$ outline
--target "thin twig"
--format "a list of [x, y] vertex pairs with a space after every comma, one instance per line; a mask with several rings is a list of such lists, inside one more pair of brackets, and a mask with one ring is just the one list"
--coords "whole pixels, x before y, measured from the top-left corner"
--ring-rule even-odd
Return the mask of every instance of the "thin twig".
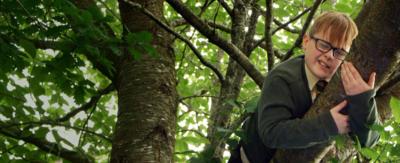
[[[276, 29], [271, 32], [272, 36], [273, 35], [279, 30], [286, 27], [291, 23], [299, 19], [300, 18], [312, 9], [313, 8], [309, 7], [298, 15], [292, 18], [288, 21], [286, 23], [280, 24], [280, 26], [276, 28]], [[279, 25], [278, 21], [275, 19], [274, 20], [274, 24], [275, 22], [278, 26]], [[297, 33], [299, 31], [292, 31], [293, 33]]]
[[187, 44], [191, 49], [194, 53], [199, 59], [201, 63], [212, 70], [218, 77], [221, 83], [225, 82], [224, 81], [224, 78], [220, 71], [211, 64], [204, 59], [201, 54], [196, 48], [188, 39], [176, 32], [172, 29], [166, 24], [153, 15], [151, 12], [146, 9], [141, 5], [140, 4], [125, 0], [123, 0], [127, 3], [128, 3], [133, 7], [135, 7], [139, 9], [145, 14], [148, 16], [159, 25], [166, 30]]
[[[204, 20], [209, 26], [214, 28], [218, 29], [227, 33], [231, 33], [231, 29], [230, 28], [225, 26], [221, 24], [214, 23], [213, 21]], [[174, 21], [170, 23], [170, 27], [176, 27], [188, 24], [188, 23], [185, 19], [181, 18], [183, 19], [179, 19]]]
[[105, 89], [98, 91], [98, 94], [94, 95], [90, 100], [89, 102], [76, 109], [73, 110], [62, 117], [55, 120], [57, 122], [63, 122], [68, 120], [72, 117], [79, 113], [79, 112], [88, 110], [89, 109], [95, 105], [100, 99], [103, 95], [107, 94], [114, 90], [116, 88], [112, 85], [114, 84], [110, 84], [110, 85], [105, 88]]
[[20, 0], [17, 0], [18, 3], [22, 8], [28, 15], [28, 17], [37, 23], [38, 23], [39, 27], [43, 28], [44, 30], [48, 30], [49, 27], [45, 24], [34, 18], [32, 15], [25, 7], [21, 2]]
[[72, 162], [80, 162], [85, 163], [94, 162], [94, 158], [91, 157], [91, 156], [84, 153], [66, 149], [59, 145], [60, 144], [50, 142], [45, 139], [46, 138], [39, 138], [34, 136], [36, 135], [32, 134], [27, 135], [25, 134], [21, 134], [21, 132], [23, 132], [16, 128], [8, 128], [2, 127], [6, 124], [5, 123], [0, 121], [0, 133], [8, 137], [26, 142], [32, 144], [36, 146], [40, 149], [46, 152], [51, 153], [58, 156], [63, 158]]
[[84, 131], [88, 133], [99, 137], [111, 143], [112, 141], [111, 139], [103, 135], [87, 129], [82, 128], [69, 125], [60, 123], [55, 121], [49, 120], [45, 121], [31, 121], [19, 123], [9, 122], [11, 123], [4, 123], [4, 126], [2, 123], [2, 128], [4, 129], [8, 129], [8, 128], [17, 126], [34, 125], [46, 125], [55, 126], [59, 126], [72, 129], [79, 131]]
[[[87, 130], [88, 128], [88, 124], [89, 120], [91, 117], [96, 108], [97, 104], [96, 102], [92, 108], [91, 112], [88, 114], [86, 119], [83, 125], [82, 124], [83, 129]], [[82, 144], [85, 140], [86, 134], [81, 131], [79, 139], [78, 146], [81, 146]]]
[[[300, 34], [301, 31], [297, 29], [293, 29], [289, 27], [286, 25], [285, 25], [278, 20], [277, 19], [273, 19], [274, 24], [278, 25], [280, 27], [278, 27], [270, 33], [275, 34], [278, 30], [283, 29], [289, 32], [296, 34]], [[279, 28], [281, 29], [278, 29]]]
[[174, 155], [176, 155], [180, 154], [185, 155], [189, 154], [198, 153], [197, 151], [189, 150], [188, 151], [176, 152], [174, 152]]
[[205, 97], [218, 98], [217, 96], [203, 95], [192, 95], [194, 96], [189, 96], [180, 98], [179, 101], [181, 101], [192, 98], [200, 98]]
[[291, 49], [286, 53], [283, 59], [283, 60], [287, 60], [288, 59], [293, 55], [294, 49], [300, 46], [304, 35], [306, 32], [316, 12], [316, 11], [321, 3], [322, 0], [316, 0], [314, 3], [308, 16], [305, 23], [304, 23], [302, 31], [300, 35], [299, 35]]
[[193, 132], [200, 136], [204, 138], [206, 138], [206, 135], [205, 135], [199, 131], [198, 130], [190, 129], [181, 129], [177, 131], [180, 132]]
[[233, 15], [233, 11], [232, 10], [227, 3], [223, 0], [218, 0], [218, 1], [223, 7], [226, 11], [232, 18]]
[[182, 101], [179, 102], [184, 105], [188, 108], [188, 112], [192, 111], [196, 113], [205, 114], [203, 115], [209, 116], [209, 113], [208, 113], [201, 111], [195, 110], [192, 108], [193, 107], [188, 104]]
[[[283, 28], [283, 30], [286, 26], [302, 17], [302, 16], [308, 12], [313, 8], [310, 7], [308, 8], [298, 15], [292, 18], [288, 21], [287, 22], [282, 24], [270, 33], [272, 34], [270, 35], [273, 35], [279, 30]], [[264, 36], [263, 38], [257, 41], [256, 42], [252, 48], [251, 51], [255, 48], [259, 46], [264, 42], [266, 38]], [[276, 21], [274, 18], [274, 22], [276, 23]]]

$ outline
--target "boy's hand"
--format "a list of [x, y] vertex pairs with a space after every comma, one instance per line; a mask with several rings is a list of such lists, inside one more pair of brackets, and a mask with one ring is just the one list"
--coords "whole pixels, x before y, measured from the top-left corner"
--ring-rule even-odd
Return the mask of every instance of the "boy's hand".
[[342, 81], [344, 88], [345, 91], [348, 96], [356, 95], [373, 89], [374, 87], [376, 73], [375, 72], [371, 73], [368, 83], [364, 81], [359, 73], [352, 63], [344, 61], [344, 62], [341, 67], [341, 75]]
[[340, 110], [341, 110], [347, 105], [347, 101], [345, 100], [343, 101], [331, 109], [330, 112], [334, 120], [339, 133], [340, 134], [345, 134], [349, 132], [350, 131], [349, 126], [349, 122], [348, 124], [349, 118], [348, 116], [341, 113], [340, 114]]

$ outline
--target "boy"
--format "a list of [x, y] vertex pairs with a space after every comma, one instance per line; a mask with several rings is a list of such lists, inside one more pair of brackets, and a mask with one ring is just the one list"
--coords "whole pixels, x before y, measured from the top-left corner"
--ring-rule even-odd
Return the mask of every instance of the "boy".
[[[270, 72], [265, 80], [257, 111], [245, 123], [243, 127], [245, 131], [247, 139], [240, 142], [240, 147], [233, 153], [229, 162], [250, 162], [254, 163], [269, 162], [277, 149], [292, 149], [305, 148], [328, 141], [334, 136], [351, 132], [357, 136], [362, 146], [371, 146], [378, 140], [379, 136], [377, 132], [369, 130], [368, 126], [379, 122], [374, 97], [374, 89], [375, 73], [372, 73], [368, 82], [364, 81], [356, 69], [351, 63], [343, 61], [350, 49], [352, 42], [358, 33], [357, 27], [350, 17], [344, 14], [336, 12], [327, 12], [320, 15], [303, 38], [303, 50], [305, 55], [285, 61]], [[331, 108], [329, 112], [322, 113], [311, 119], [301, 119], [311, 106], [318, 93], [317, 87], [329, 81], [336, 72], [341, 64], [341, 70], [340, 74], [347, 97], [344, 101]], [[343, 114], [339, 111], [347, 106], [348, 115]]]

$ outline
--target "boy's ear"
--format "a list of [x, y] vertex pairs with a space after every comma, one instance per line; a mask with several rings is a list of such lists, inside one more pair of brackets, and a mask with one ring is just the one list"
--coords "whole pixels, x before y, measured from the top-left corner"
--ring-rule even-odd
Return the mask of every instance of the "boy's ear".
[[308, 34], [304, 34], [302, 42], [302, 47], [304, 48], [306, 44], [310, 41], [310, 36], [309, 38]]

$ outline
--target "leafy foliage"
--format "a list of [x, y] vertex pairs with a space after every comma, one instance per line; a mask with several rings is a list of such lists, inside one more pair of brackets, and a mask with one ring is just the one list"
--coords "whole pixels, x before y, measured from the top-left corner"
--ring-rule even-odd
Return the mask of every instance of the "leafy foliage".
[[[134, 33], [122, 30], [123, 25], [119, 16], [118, 0], [98, 0], [95, 4], [83, 7], [76, 4], [77, 1], [61, 0], [0, 0], [0, 145], [1, 153], [0, 162], [47, 162], [68, 161], [59, 155], [40, 149], [33, 143], [22, 140], [26, 137], [32, 137], [49, 142], [66, 149], [91, 156], [98, 162], [107, 162], [111, 151], [111, 140], [116, 120], [118, 94], [112, 89], [107, 91], [117, 70], [112, 60], [122, 55], [123, 50], [127, 50], [135, 60], [140, 60], [143, 55], [158, 56], [152, 42], [154, 36], [145, 31]], [[177, 88], [180, 98], [177, 113], [176, 138], [174, 158], [175, 162], [215, 162], [211, 158], [213, 151], [208, 148], [209, 141], [207, 133], [209, 125], [210, 109], [219, 95], [220, 82], [213, 71], [203, 65], [186, 44], [178, 40], [171, 47], [175, 52]], [[400, 101], [393, 99], [392, 104], [394, 119], [383, 126], [374, 126], [382, 135], [381, 140], [375, 148], [358, 149], [369, 160], [385, 162], [395, 162], [399, 160], [400, 152], [398, 145], [400, 131], [397, 127], [400, 122]], [[189, 25], [189, 24], [174, 26], [174, 30], [188, 38], [206, 60], [217, 67], [224, 75], [229, 61], [228, 55]], [[260, 91], [256, 84], [249, 78], [245, 76], [239, 97], [225, 102], [234, 106], [231, 122], [255, 111]], [[204, 1], [195, 1], [187, 0], [185, 5], [205, 20], [230, 28], [232, 24], [230, 14], [215, 0], [202, 12]], [[274, 19], [283, 23], [296, 16], [313, 4], [312, 0], [274, 1]], [[329, 10], [336, 10], [348, 13], [354, 18], [362, 7], [360, 0], [342, 0], [335, 3], [328, 1], [318, 9], [318, 13]], [[282, 29], [272, 36], [273, 43], [277, 51], [284, 53], [290, 49], [299, 35]], [[234, 147], [243, 133], [239, 127], [232, 129], [220, 128], [217, 135], [226, 137], [228, 146], [224, 156], [226, 160], [229, 155], [228, 149]], [[262, 72], [267, 73], [266, 66], [267, 55], [263, 48], [257, 47], [249, 57], [252, 63]], [[165, 5], [164, 13], [166, 21], [171, 23], [182, 18], [170, 6]], [[264, 35], [264, 17], [260, 17], [257, 22], [255, 40], [261, 39]], [[287, 26], [293, 30], [301, 30], [306, 19], [307, 14]], [[231, 40], [231, 33], [215, 28], [215, 32], [227, 40]], [[265, 11], [265, 0], [261, 0], [257, 2]], [[64, 117], [78, 109], [82, 111], [70, 117]], [[232, 1], [226, 1], [229, 7], [233, 6]], [[294, 55], [300, 55], [302, 51], [296, 50]], [[272, 29], [280, 27], [274, 23]], [[54, 145], [49, 151], [55, 150]]]

